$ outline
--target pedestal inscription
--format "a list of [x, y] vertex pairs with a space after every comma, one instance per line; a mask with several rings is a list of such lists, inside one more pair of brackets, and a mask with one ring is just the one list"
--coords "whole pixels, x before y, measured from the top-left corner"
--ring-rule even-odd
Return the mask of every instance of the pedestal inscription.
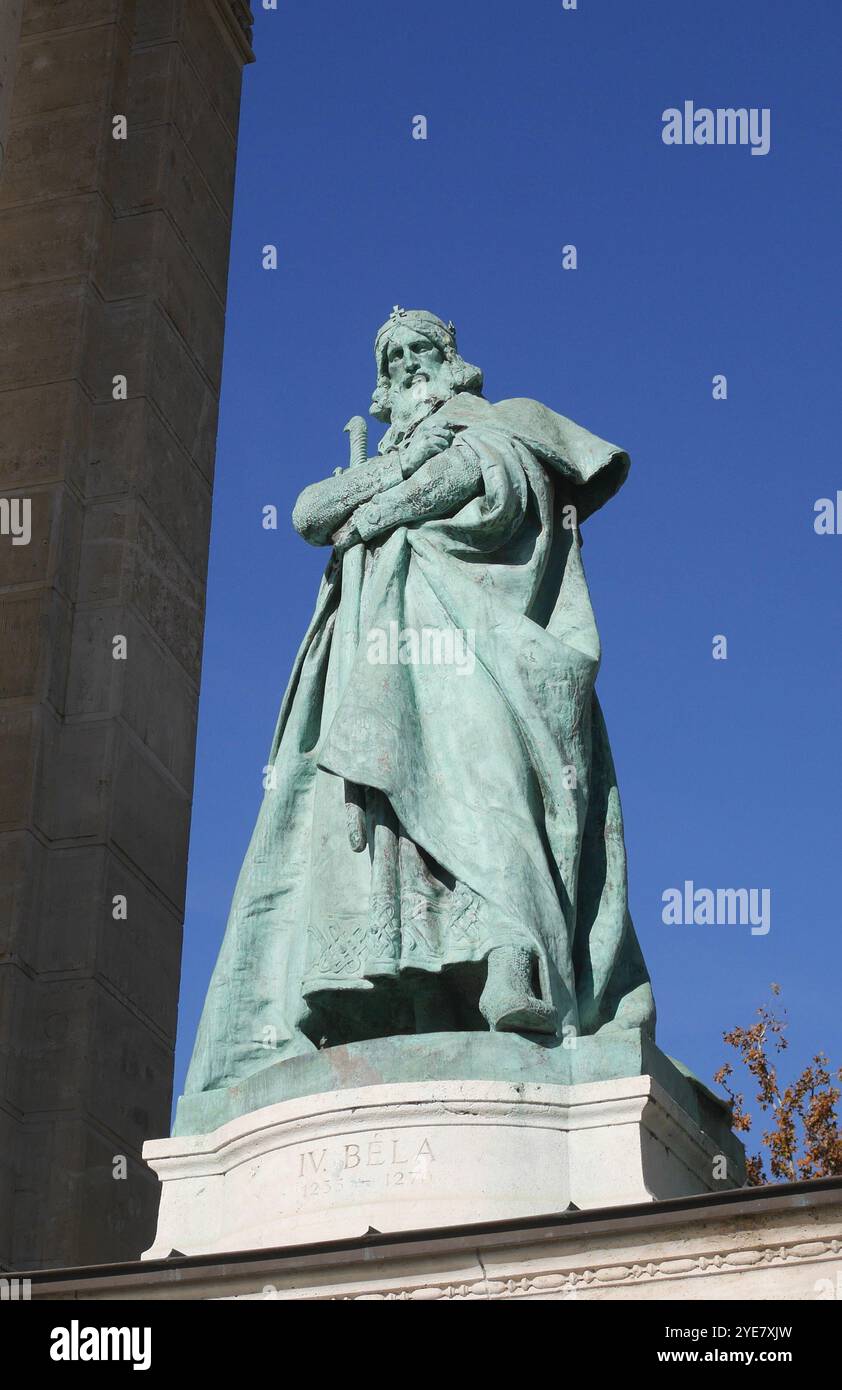
[[149, 1142], [143, 1152], [163, 1183], [158, 1235], [146, 1258], [164, 1257], [174, 1249], [188, 1254], [264, 1248], [361, 1237], [369, 1233], [418, 1230], [555, 1214], [573, 1205], [581, 1209], [633, 1203], [740, 1185], [744, 1178], [739, 1147], [721, 1149], [650, 1075], [569, 1086], [487, 1081], [448, 1081], [374, 1085], [280, 1102], [237, 1118], [210, 1133]]

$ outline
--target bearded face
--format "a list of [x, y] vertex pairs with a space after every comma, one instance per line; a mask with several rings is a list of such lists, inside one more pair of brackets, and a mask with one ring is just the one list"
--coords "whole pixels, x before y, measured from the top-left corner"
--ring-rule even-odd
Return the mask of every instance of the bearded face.
[[390, 385], [391, 425], [404, 432], [439, 404], [449, 399], [454, 392], [454, 375], [452, 366], [439, 346], [421, 333], [401, 325], [390, 334], [386, 352], [386, 364]]

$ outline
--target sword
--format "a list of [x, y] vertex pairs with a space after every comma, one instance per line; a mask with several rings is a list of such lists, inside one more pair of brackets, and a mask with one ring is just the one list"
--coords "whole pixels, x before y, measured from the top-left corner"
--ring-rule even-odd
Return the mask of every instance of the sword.
[[[366, 800], [365, 788], [346, 779], [344, 785], [346, 824], [350, 844], [353, 851], [359, 853], [367, 848], [367, 837], [365, 820]], [[355, 651], [359, 640], [359, 606], [362, 584], [365, 550], [362, 542], [349, 547], [342, 557], [341, 586], [343, 595], [353, 594], [355, 598], [353, 613], [353, 637]], [[354, 416], [343, 428], [349, 435], [349, 467], [353, 468], [367, 462], [367, 422], [363, 416]]]

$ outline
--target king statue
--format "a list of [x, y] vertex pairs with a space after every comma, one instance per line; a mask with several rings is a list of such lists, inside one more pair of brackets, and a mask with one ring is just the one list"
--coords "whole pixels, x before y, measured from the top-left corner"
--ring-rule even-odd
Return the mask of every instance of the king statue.
[[459, 356], [454, 328], [429, 312], [396, 308], [375, 337], [376, 381], [371, 413], [388, 426], [375, 458], [367, 458], [364, 420], [350, 421], [351, 464], [303, 490], [292, 519], [304, 541], [332, 549], [312, 619], [295, 661], [272, 743], [264, 799], [244, 862], [200, 1025], [185, 1091], [187, 1096], [235, 1085], [268, 1065], [341, 1045], [401, 1035], [486, 1031], [518, 1034], [547, 1049], [576, 1037], [634, 1029], [652, 1037], [655, 1015], [650, 982], [629, 912], [622, 814], [608, 738], [594, 687], [600, 659], [599, 639], [582, 564], [580, 525], [618, 491], [629, 469], [628, 454], [532, 399], [486, 400], [481, 371]]

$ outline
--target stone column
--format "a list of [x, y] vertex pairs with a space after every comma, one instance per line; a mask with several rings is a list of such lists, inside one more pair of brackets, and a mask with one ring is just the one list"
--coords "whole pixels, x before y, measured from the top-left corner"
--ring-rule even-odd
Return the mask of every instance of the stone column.
[[242, 67], [251, 60], [251, 13], [239, 0], [99, 0], [89, 4], [25, 0], [0, 204], [0, 501], [7, 498], [9, 524], [31, 507], [30, 542], [0, 532], [0, 1268], [20, 1269], [135, 1258], [154, 1234], [157, 1191], [140, 1155], [144, 1138], [168, 1133], [224, 313]]

